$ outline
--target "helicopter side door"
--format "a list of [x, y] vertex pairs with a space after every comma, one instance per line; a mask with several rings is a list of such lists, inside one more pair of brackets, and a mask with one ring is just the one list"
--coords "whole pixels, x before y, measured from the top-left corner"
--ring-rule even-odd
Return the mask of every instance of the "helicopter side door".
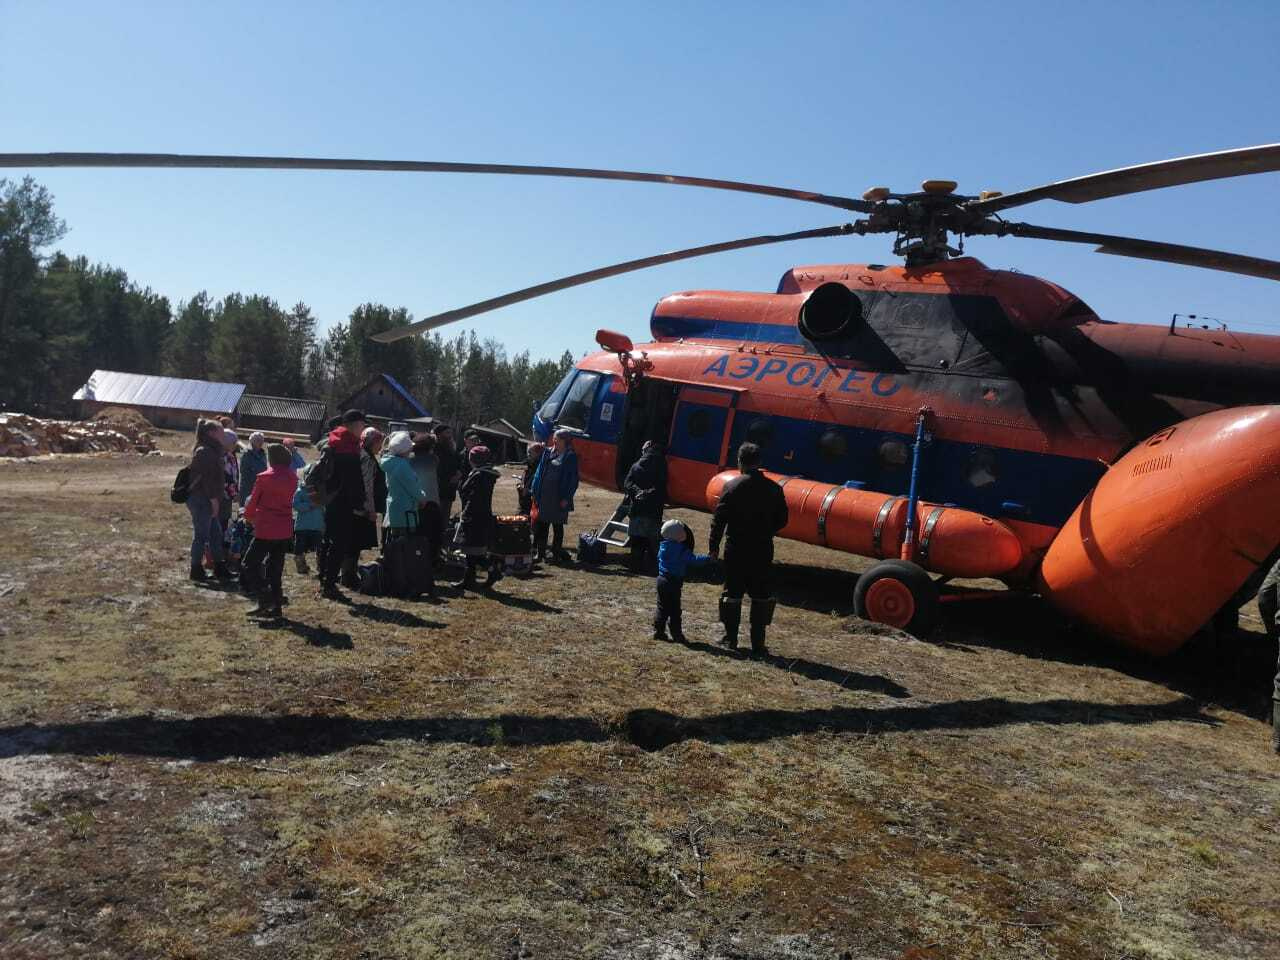
[[684, 384], [680, 386], [668, 441], [669, 497], [672, 501], [694, 504], [703, 503], [707, 483], [717, 473], [727, 468], [733, 455], [729, 448], [741, 389]]

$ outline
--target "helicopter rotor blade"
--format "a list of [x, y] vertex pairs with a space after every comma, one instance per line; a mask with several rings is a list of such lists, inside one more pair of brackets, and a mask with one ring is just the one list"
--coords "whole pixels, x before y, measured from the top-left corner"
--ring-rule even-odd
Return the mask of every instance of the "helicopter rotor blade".
[[690, 186], [758, 194], [822, 204], [862, 213], [870, 212], [874, 204], [858, 199], [767, 185], [716, 179], [640, 172], [586, 168], [453, 162], [257, 156], [164, 154], [152, 153], [62, 153], [0, 153], [0, 167], [200, 168], [376, 171], [518, 175], [646, 182]]
[[546, 282], [419, 320], [411, 324], [373, 335], [372, 340], [388, 343], [436, 328], [447, 324], [565, 289], [622, 274], [678, 261], [721, 252], [796, 240], [837, 236], [860, 232], [856, 224], [842, 224], [830, 227], [813, 229], [778, 235], [764, 235], [689, 248], [616, 264]]
[[1115, 169], [1057, 182], [968, 204], [965, 209], [973, 213], [986, 214], [1045, 199], [1079, 203], [1184, 184], [1251, 174], [1280, 171], [1280, 144], [1266, 144], [1160, 161]]
[[1280, 281], [1280, 262], [1250, 256], [1181, 245], [1117, 236], [1037, 226], [1023, 223], [990, 224], [994, 229], [974, 232], [1099, 245], [1095, 252], [1146, 259], [1223, 271]]

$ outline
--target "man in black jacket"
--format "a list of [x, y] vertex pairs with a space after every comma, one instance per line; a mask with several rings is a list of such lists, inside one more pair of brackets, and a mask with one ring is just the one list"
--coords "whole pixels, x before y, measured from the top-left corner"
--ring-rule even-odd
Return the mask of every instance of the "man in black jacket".
[[435, 426], [434, 431], [436, 442], [437, 474], [442, 523], [447, 527], [456, 498], [458, 487], [464, 475], [464, 465], [455, 447], [452, 430], [447, 424], [442, 423]]
[[364, 481], [360, 463], [360, 435], [365, 426], [365, 414], [358, 410], [348, 410], [342, 417], [342, 425], [330, 432], [325, 449], [315, 468], [331, 498], [325, 508], [325, 536], [327, 545], [321, 579], [323, 596], [333, 599], [341, 598], [336, 584], [341, 574], [345, 586], [354, 587], [356, 580], [355, 518], [357, 513], [363, 514], [366, 499]]
[[771, 597], [771, 574], [774, 535], [788, 524], [788, 510], [782, 488], [760, 472], [761, 456], [757, 445], [745, 442], [738, 451], [738, 463], [741, 474], [726, 483], [713, 516], [709, 547], [712, 558], [718, 558], [721, 540], [727, 534], [725, 557], [725, 588], [720, 600], [720, 617], [725, 629], [722, 645], [736, 650], [744, 593], [751, 596], [751, 639], [753, 656], [766, 656], [766, 627], [771, 623], [776, 600]]
[[630, 561], [632, 571], [638, 573], [651, 569], [656, 573], [656, 568], [661, 522], [667, 491], [667, 468], [664, 445], [659, 441], [649, 440], [643, 445], [640, 458], [630, 468], [623, 484], [624, 491], [630, 499], [629, 522]]

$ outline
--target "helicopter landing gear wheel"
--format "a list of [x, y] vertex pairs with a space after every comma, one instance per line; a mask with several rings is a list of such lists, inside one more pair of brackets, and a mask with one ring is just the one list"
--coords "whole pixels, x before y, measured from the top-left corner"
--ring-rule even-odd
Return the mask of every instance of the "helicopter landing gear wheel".
[[936, 625], [939, 609], [939, 598], [937, 586], [923, 568], [912, 562], [900, 560], [886, 560], [875, 565], [860, 576], [855, 587], [854, 598], [855, 612], [860, 618], [890, 625], [922, 638], [928, 636]]

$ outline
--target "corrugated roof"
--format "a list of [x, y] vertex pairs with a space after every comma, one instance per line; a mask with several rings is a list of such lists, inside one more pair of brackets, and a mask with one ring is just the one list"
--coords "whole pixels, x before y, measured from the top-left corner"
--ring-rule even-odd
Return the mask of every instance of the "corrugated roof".
[[232, 413], [245, 390], [246, 385], [175, 378], [102, 370], [95, 370], [87, 382], [73, 395], [73, 399], [123, 405], [178, 409], [211, 413]]
[[324, 420], [325, 408], [324, 402], [301, 399], [244, 394], [238, 403], [238, 415], [242, 417], [260, 417], [290, 419], [317, 422]]
[[504, 435], [522, 441], [526, 439], [525, 435], [510, 422], [502, 418], [495, 418], [483, 424], [473, 424], [471, 429]]

